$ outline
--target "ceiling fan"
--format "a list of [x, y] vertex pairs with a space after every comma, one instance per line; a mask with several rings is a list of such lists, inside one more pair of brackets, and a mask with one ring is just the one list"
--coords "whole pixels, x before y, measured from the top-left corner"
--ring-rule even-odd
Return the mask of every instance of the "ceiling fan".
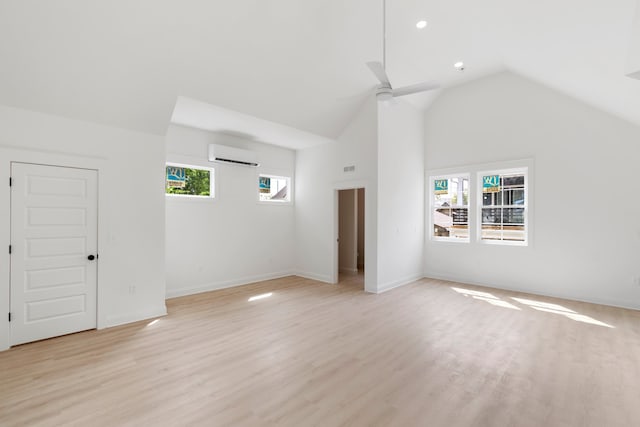
[[376, 89], [376, 97], [378, 101], [388, 101], [396, 97], [437, 89], [441, 86], [434, 82], [424, 82], [399, 88], [393, 88], [387, 75], [385, 70], [386, 64], [386, 0], [382, 0], [383, 12], [383, 35], [382, 58], [382, 62], [374, 61], [365, 63], [371, 70], [380, 82]]

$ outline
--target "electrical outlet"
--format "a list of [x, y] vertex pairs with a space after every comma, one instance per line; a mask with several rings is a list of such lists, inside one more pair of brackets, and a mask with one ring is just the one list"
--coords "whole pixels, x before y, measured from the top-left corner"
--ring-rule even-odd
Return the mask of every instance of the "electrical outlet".
[[129, 288], [129, 294], [131, 295], [135, 295], [136, 291], [136, 286], [134, 285], [130, 285]]

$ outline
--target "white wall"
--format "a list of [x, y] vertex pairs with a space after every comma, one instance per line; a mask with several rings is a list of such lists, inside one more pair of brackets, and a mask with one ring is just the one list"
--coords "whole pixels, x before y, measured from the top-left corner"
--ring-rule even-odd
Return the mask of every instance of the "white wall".
[[[294, 250], [294, 205], [298, 201], [286, 204], [272, 204], [258, 203], [258, 173], [264, 173], [291, 177], [294, 182], [295, 151], [224, 134], [213, 133], [171, 124], [167, 134], [167, 161], [214, 167], [216, 184], [216, 197], [212, 200], [198, 200], [166, 197], [166, 240], [167, 296], [172, 297], [258, 281], [293, 274], [295, 265]], [[222, 144], [252, 150], [258, 153], [260, 164], [259, 168], [208, 162], [208, 147], [210, 143]]]
[[378, 241], [378, 291], [387, 290], [421, 278], [423, 273], [424, 237], [424, 120], [422, 112], [401, 100], [395, 105], [386, 106], [382, 103], [378, 111], [378, 216], [377, 231]]
[[334, 280], [333, 275], [334, 262], [332, 258], [334, 249], [333, 222], [333, 177], [336, 173], [336, 160], [337, 144], [329, 144], [298, 150], [296, 158], [296, 221], [296, 274], [305, 277], [330, 283]]
[[[33, 162], [58, 165], [95, 168], [99, 170], [99, 209], [98, 328], [105, 327], [165, 314], [164, 237], [164, 201], [163, 188], [164, 142], [162, 137], [130, 131], [7, 107], [0, 106], [0, 177], [6, 184], [0, 195], [0, 241], [5, 247], [9, 245], [9, 190], [8, 181], [11, 161]], [[9, 257], [6, 251], [1, 251], [0, 268], [0, 314], [9, 311]], [[8, 347], [9, 324], [4, 313], [0, 317], [0, 350]]]
[[636, 9], [632, 27], [631, 30], [631, 36], [629, 44], [629, 52], [626, 65], [625, 74], [633, 78], [640, 79], [640, 0], [636, 0]]
[[[299, 275], [331, 283], [337, 270], [337, 233], [336, 190], [346, 188], [365, 188], [365, 245], [367, 256], [365, 267], [365, 289], [371, 292], [377, 292], [377, 269], [376, 265], [377, 243], [377, 105], [373, 96], [366, 101], [361, 110], [335, 143], [326, 144], [297, 151], [296, 166], [296, 270]], [[355, 164], [355, 172], [344, 172], [343, 167]]]
[[425, 275], [490, 286], [635, 308], [640, 308], [640, 287], [632, 283], [639, 276], [640, 226], [636, 223], [640, 213], [640, 183], [637, 172], [637, 163], [640, 156], [640, 128], [547, 88], [510, 73], [501, 73], [444, 92], [429, 109], [426, 116], [426, 140], [425, 159], [428, 170], [515, 159], [532, 158], [534, 162], [532, 244], [528, 247], [520, 247], [426, 241]]

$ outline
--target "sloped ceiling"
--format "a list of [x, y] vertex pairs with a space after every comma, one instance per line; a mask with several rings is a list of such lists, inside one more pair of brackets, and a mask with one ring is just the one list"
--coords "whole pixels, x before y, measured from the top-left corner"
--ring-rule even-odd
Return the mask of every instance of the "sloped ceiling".
[[[365, 0], [110, 0], [0, 0], [0, 103], [8, 105], [158, 134], [165, 134], [179, 95], [328, 138], [337, 138], [377, 82], [363, 63], [381, 58], [381, 1]], [[395, 87], [435, 79], [446, 87], [507, 68], [639, 124], [640, 124], [640, 81], [624, 77], [635, 5], [635, 0], [482, 0], [387, 0], [388, 73]], [[435, 94], [410, 96], [410, 101], [425, 108]], [[460, 59], [466, 62], [467, 70], [460, 74], [451, 65]], [[421, 18], [430, 22], [426, 29], [417, 31], [415, 24]]]

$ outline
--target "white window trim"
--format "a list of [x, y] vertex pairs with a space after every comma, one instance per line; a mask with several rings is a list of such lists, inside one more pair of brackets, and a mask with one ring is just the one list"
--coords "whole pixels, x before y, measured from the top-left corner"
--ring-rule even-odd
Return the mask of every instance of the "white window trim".
[[[216, 189], [217, 181], [215, 175], [215, 168], [208, 165], [204, 166], [196, 163], [182, 162], [176, 162], [166, 161], [164, 171], [165, 171], [164, 186], [165, 197], [169, 200], [212, 201], [216, 199]], [[189, 195], [177, 194], [170, 194], [166, 193], [166, 166], [171, 166], [182, 167], [191, 169], [206, 170], [210, 171], [210, 195], [208, 196]]]
[[483, 202], [481, 197], [478, 197], [476, 204], [476, 221], [475, 225], [476, 233], [476, 239], [478, 243], [485, 245], [518, 246], [528, 246], [530, 239], [530, 231], [529, 210], [530, 200], [529, 196], [530, 168], [526, 166], [522, 167], [484, 170], [476, 172], [476, 187], [475, 194], [480, 195], [483, 193], [483, 176], [492, 175], [505, 175], [520, 174], [524, 175], [524, 197], [525, 201], [523, 205], [518, 207], [524, 208], [524, 223], [525, 231], [524, 236], [524, 241], [498, 240], [482, 239], [482, 214]]
[[[428, 220], [429, 236], [430, 240], [438, 242], [444, 242], [467, 243], [471, 241], [472, 218], [471, 218], [473, 202], [473, 188], [471, 178], [471, 174], [467, 172], [459, 172], [461, 173], [456, 173], [432, 175], [429, 176], [429, 191], [428, 195], [429, 199], [429, 215]], [[436, 179], [445, 179], [458, 178], [460, 177], [469, 179], [469, 198], [467, 206], [468, 212], [468, 217], [469, 237], [464, 239], [460, 238], [437, 236], [434, 235], [434, 211], [435, 207], [434, 200], [434, 184]]]
[[[258, 172], [256, 178], [256, 195], [258, 204], [275, 205], [281, 205], [288, 206], [293, 204], [293, 178], [292, 176], [274, 173], [270, 173]], [[288, 198], [285, 200], [260, 200], [259, 177], [264, 177], [280, 179], [286, 179], [289, 189], [287, 194]]]

